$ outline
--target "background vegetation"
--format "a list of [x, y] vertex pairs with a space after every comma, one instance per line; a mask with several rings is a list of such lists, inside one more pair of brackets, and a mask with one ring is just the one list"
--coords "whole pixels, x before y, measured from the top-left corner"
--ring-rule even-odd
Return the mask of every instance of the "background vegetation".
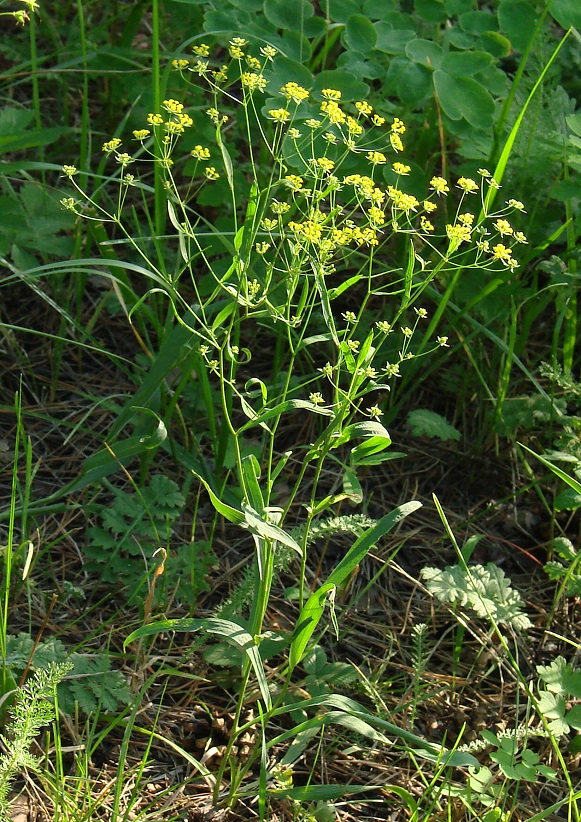
[[0, 265], [2, 565], [0, 596], [0, 808], [57, 820], [242, 819], [301, 820], [579, 820], [581, 812], [579, 781], [581, 673], [578, 664], [579, 535], [581, 500], [580, 396], [577, 306], [581, 186], [581, 11], [576, 0], [194, 0], [22, 2], [0, 4]]

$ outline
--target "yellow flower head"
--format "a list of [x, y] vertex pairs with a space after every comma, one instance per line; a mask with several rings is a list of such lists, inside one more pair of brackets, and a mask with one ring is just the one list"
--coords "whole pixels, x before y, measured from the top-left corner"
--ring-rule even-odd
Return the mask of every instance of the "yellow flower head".
[[183, 104], [176, 100], [172, 99], [167, 99], [162, 102], [162, 107], [167, 111], [172, 114], [180, 114], [183, 110], [184, 107]]
[[247, 88], [251, 91], [258, 89], [261, 93], [265, 90], [267, 83], [266, 79], [262, 74], [251, 72], [244, 72], [241, 76], [241, 83], [243, 87]]
[[321, 103], [320, 109], [328, 118], [331, 123], [336, 124], [340, 124], [345, 123], [347, 118], [345, 113], [341, 109], [337, 102], [333, 100], [326, 100]]
[[195, 45], [192, 48], [193, 53], [200, 57], [209, 57], [210, 53], [209, 48], [206, 44], [202, 43], [201, 44]]
[[292, 190], [297, 191], [302, 190], [304, 182], [301, 176], [295, 175], [288, 175], [284, 178], [286, 183]]
[[370, 163], [374, 165], [379, 164], [383, 164], [387, 162], [387, 158], [382, 152], [376, 151], [369, 151], [366, 156]]
[[513, 234], [513, 229], [508, 221], [504, 219], [498, 219], [493, 225], [501, 236], [509, 235]]
[[114, 138], [109, 141], [105, 142], [102, 147], [102, 151], [108, 154], [116, 150], [120, 146], [122, 141], [118, 138]]
[[270, 118], [278, 122], [285, 122], [289, 120], [291, 116], [290, 112], [286, 109], [282, 108], [270, 110], [269, 109], [268, 114]]
[[302, 101], [308, 98], [309, 94], [307, 90], [302, 87], [295, 82], [288, 82], [279, 90], [288, 101], [292, 100], [295, 104], [299, 104]]
[[434, 176], [430, 181], [430, 186], [438, 195], [445, 194], [449, 192], [449, 187], [447, 182], [443, 177]]
[[411, 170], [410, 166], [403, 164], [399, 162], [392, 163], [392, 167], [395, 173], [402, 176], [405, 176], [409, 174]]
[[210, 158], [210, 153], [209, 149], [200, 145], [196, 145], [192, 151], [190, 152], [193, 157], [199, 160], [206, 160]]
[[466, 193], [474, 193], [478, 191], [479, 187], [475, 181], [470, 178], [460, 177], [457, 182], [457, 186]]
[[373, 111], [372, 106], [368, 103], [364, 101], [355, 102], [355, 106], [360, 113], [366, 116], [371, 115]]

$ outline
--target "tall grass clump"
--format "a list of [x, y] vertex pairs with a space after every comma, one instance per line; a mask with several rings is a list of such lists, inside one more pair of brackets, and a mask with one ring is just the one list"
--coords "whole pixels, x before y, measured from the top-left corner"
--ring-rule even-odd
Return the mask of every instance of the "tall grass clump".
[[[192, 57], [174, 59], [176, 96], [165, 98], [132, 133], [104, 140], [106, 179], [88, 174], [93, 193], [80, 185], [76, 167], [62, 166], [70, 188], [62, 207], [99, 228], [116, 296], [143, 350], [144, 386], [122, 412], [115, 431], [145, 412], [154, 421], [158, 444], [168, 440], [173, 454], [207, 491], [218, 517], [249, 532], [250, 596], [220, 617], [156, 621], [131, 634], [128, 642], [166, 630], [207, 631], [236, 648], [242, 666], [233, 731], [215, 780], [214, 800], [224, 798], [225, 775], [237, 740], [251, 728], [259, 731], [261, 750], [244, 765], [225, 793], [229, 803], [245, 792], [259, 796], [260, 818], [265, 818], [267, 797], [315, 797], [281, 782], [277, 774], [294, 763], [313, 730], [335, 722], [384, 743], [386, 734], [397, 734], [445, 764], [466, 762], [371, 714], [351, 700], [330, 694], [293, 704], [293, 712], [306, 711], [304, 722], [273, 737], [270, 723], [287, 712], [293, 672], [310, 650], [326, 608], [336, 633], [340, 633], [336, 594], [375, 543], [420, 503], [404, 503], [364, 528], [326, 579], [312, 590], [308, 580], [310, 534], [344, 502], [363, 503], [362, 472], [392, 458], [390, 436], [382, 421], [393, 389], [410, 364], [449, 344], [439, 329], [446, 300], [431, 317], [422, 300], [431, 283], [454, 281], [464, 269], [511, 272], [518, 266], [518, 248], [527, 241], [512, 219], [525, 207], [512, 198], [493, 211], [486, 208], [498, 183], [485, 167], [477, 178], [432, 176], [422, 199], [405, 186], [411, 169], [403, 160], [406, 125], [317, 77], [311, 89], [284, 74], [285, 62], [270, 45], [254, 48], [237, 36], [224, 47], [195, 43]], [[265, 672], [267, 612], [275, 576], [294, 562], [298, 570], [293, 595], [298, 607], [293, 630], [277, 633], [283, 662]], [[159, 236], [159, 175], [171, 234]], [[250, 697], [259, 701], [258, 715], [249, 719], [243, 708]], [[274, 755], [291, 738], [297, 743], [283, 762]], [[254, 762], [261, 764], [258, 780], [241, 787]], [[169, 546], [155, 576], [163, 575]], [[311, 715], [320, 705], [333, 710]]]

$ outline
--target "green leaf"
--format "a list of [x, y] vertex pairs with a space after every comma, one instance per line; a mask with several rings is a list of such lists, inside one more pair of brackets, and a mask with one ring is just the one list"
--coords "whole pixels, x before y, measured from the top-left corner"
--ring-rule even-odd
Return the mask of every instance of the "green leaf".
[[448, 15], [443, 0], [415, 0], [415, 11], [422, 19], [430, 23], [441, 23], [445, 22]]
[[270, 709], [271, 705], [270, 691], [266, 679], [257, 646], [253, 638], [243, 627], [232, 621], [214, 618], [198, 619], [186, 618], [182, 619], [173, 619], [160, 621], [143, 626], [130, 634], [124, 642], [124, 648], [132, 642], [141, 638], [171, 631], [187, 633], [202, 630], [222, 637], [228, 642], [243, 651], [247, 656], [254, 670], [265, 705]]
[[332, 21], [337, 23], [346, 24], [349, 17], [360, 14], [361, 11], [360, 4], [354, 0], [327, 0], [325, 3], [325, 11], [328, 11], [329, 17]]
[[358, 479], [355, 471], [351, 468], [346, 468], [343, 475], [343, 492], [349, 500], [355, 504], [360, 504], [363, 500], [363, 490], [361, 484]]
[[[526, 49], [534, 33], [537, 20], [537, 15], [534, 8], [529, 3], [518, 0], [504, 0], [500, 4], [498, 10], [498, 18], [501, 31], [507, 35], [515, 49], [522, 51]], [[554, 9], [550, 7], [550, 13]], [[556, 5], [557, 0], [552, 5]], [[576, 4], [577, 0], [573, 0]]]
[[363, 442], [354, 447], [351, 451], [350, 458], [350, 462], [352, 466], [363, 465], [376, 465], [393, 458], [391, 454], [384, 454], [385, 450], [391, 445], [391, 440], [389, 436], [376, 436], [372, 435]]
[[469, 52], [449, 52], [443, 56], [441, 63], [439, 67], [453, 77], [461, 78], [476, 74], [481, 71], [485, 70], [493, 61], [492, 55], [486, 52], [471, 51]]
[[280, 29], [288, 29], [301, 31], [305, 20], [314, 15], [313, 5], [307, 0], [277, 0], [264, 0], [263, 8], [266, 19], [275, 26]]
[[507, 57], [511, 54], [512, 48], [510, 40], [498, 32], [494, 31], [485, 31], [479, 36], [478, 45], [482, 47], [496, 58], [503, 58]]
[[491, 95], [484, 86], [471, 77], [461, 77], [456, 79], [456, 85], [460, 98], [461, 111], [463, 116], [470, 124], [476, 128], [485, 130], [492, 127], [495, 107], [494, 101]]
[[539, 676], [546, 685], [548, 691], [560, 695], [567, 697], [581, 698], [581, 670], [572, 668], [571, 664], [566, 661], [564, 657], [560, 656], [547, 666], [537, 666], [536, 669]]
[[424, 409], [417, 409], [408, 413], [407, 422], [414, 436], [427, 436], [433, 438], [437, 438], [443, 441], [455, 440], [459, 440], [461, 436], [460, 432], [442, 416], [430, 410]]
[[416, 106], [429, 95], [431, 95], [432, 87], [430, 71], [423, 66], [412, 62], [406, 61], [406, 65], [403, 66], [397, 78], [396, 85], [396, 89], [399, 99], [407, 105]]
[[274, 61], [270, 69], [263, 72], [268, 82], [267, 90], [269, 94], [276, 95], [280, 93], [280, 89], [289, 81], [295, 82], [307, 89], [311, 89], [314, 81], [313, 75], [306, 66], [299, 62], [283, 56], [278, 56]]
[[366, 17], [360, 14], [354, 14], [348, 18], [344, 34], [344, 40], [349, 49], [366, 54], [374, 48], [377, 40], [377, 32], [372, 22]]
[[516, 630], [523, 630], [533, 625], [522, 610], [523, 601], [521, 597], [510, 585], [510, 580], [498, 566], [488, 563], [485, 567], [478, 565], [469, 566], [462, 565], [448, 566], [442, 570], [427, 566], [422, 569], [420, 574], [431, 594], [442, 602], [456, 603], [461, 606], [466, 606], [474, 610], [478, 616], [505, 624], [510, 624]]
[[416, 38], [415, 30], [409, 29], [394, 30], [386, 27], [380, 29], [380, 24], [375, 24], [378, 31], [378, 37], [375, 48], [380, 51], [390, 54], [404, 54], [407, 44]]
[[554, 504], [555, 511], [569, 510], [574, 511], [581, 508], [581, 493], [578, 492], [571, 488], [566, 488], [555, 497]]
[[472, 35], [480, 35], [487, 31], [494, 31], [498, 30], [498, 23], [495, 15], [485, 10], [479, 11], [469, 11], [463, 14], [459, 18], [459, 24], [463, 31]]
[[458, 97], [458, 88], [457, 81], [444, 71], [437, 69], [434, 73], [433, 80], [438, 100], [446, 116], [453, 120], [460, 120], [463, 116]]
[[494, 102], [489, 92], [479, 83], [471, 77], [454, 77], [439, 69], [434, 72], [434, 83], [440, 103], [446, 115], [453, 120], [458, 120], [463, 117], [472, 125], [477, 128], [486, 129], [492, 126], [494, 110]]
[[529, 453], [534, 456], [548, 468], [557, 476], [561, 479], [571, 488], [576, 492], [581, 494], [581, 483], [573, 477], [569, 475], [557, 466], [552, 464], [549, 460], [537, 454], [521, 443], [518, 444]]
[[405, 51], [408, 58], [414, 62], [432, 69], [439, 68], [442, 60], [443, 54], [441, 46], [433, 41], [418, 38], [410, 41], [406, 46]]
[[273, 418], [278, 418], [284, 413], [300, 409], [307, 410], [314, 414], [333, 417], [333, 411], [327, 408], [319, 406], [312, 402], [307, 400], [287, 400], [277, 405], [270, 409], [266, 409], [257, 413], [251, 420], [239, 429], [239, 434], [256, 425], [260, 425]]
[[277, 526], [268, 522], [264, 519], [254, 510], [250, 506], [243, 504], [244, 519], [250, 531], [262, 537], [279, 542], [293, 549], [300, 555], [302, 554], [300, 547], [292, 537]]
[[567, 29], [572, 28], [581, 29], [581, 6], [578, 0], [554, 0], [549, 6], [549, 12], [562, 28]]
[[395, 509], [362, 534], [351, 547], [321, 587], [311, 595], [304, 606], [298, 618], [289, 656], [289, 668], [291, 672], [302, 659], [308, 643], [322, 616], [328, 595], [331, 590], [341, 585], [381, 537], [395, 526], [401, 520], [421, 507], [421, 503], [414, 501], [404, 504]]
[[317, 99], [324, 99], [321, 93], [322, 90], [327, 88], [339, 90], [342, 95], [342, 101], [364, 100], [368, 95], [370, 90], [368, 85], [352, 76], [349, 72], [336, 69], [332, 70], [323, 71], [317, 74], [313, 88], [313, 96]]

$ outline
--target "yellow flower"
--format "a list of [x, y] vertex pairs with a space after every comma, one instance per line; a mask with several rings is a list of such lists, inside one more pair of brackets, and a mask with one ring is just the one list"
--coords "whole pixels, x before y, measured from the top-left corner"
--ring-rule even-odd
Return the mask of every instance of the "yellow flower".
[[363, 132], [363, 127], [352, 117], [348, 116], [346, 121], [348, 130], [351, 135], [360, 136]]
[[369, 151], [366, 156], [370, 163], [374, 165], [379, 164], [383, 164], [387, 162], [387, 158], [382, 152], [376, 151]]
[[287, 100], [291, 100], [298, 105], [303, 100], [307, 99], [309, 95], [308, 91], [295, 82], [288, 82], [279, 90]]
[[163, 124], [163, 119], [161, 115], [157, 114], [149, 113], [147, 116], [147, 123], [150, 125], [158, 126]]
[[326, 157], [315, 158], [315, 163], [319, 168], [328, 173], [332, 171], [335, 165], [334, 161], [333, 161]]
[[261, 74], [250, 72], [244, 72], [241, 76], [241, 84], [252, 91], [256, 89], [262, 92], [266, 88], [267, 82], [264, 76]]
[[[270, 206], [273, 213], [280, 215], [287, 213], [290, 209], [290, 205], [287, 203], [283, 203], [276, 200], [273, 200]], [[303, 187], [303, 182], [302, 178], [290, 175], [292, 177], [287, 178], [289, 186], [293, 186], [296, 191]]]
[[519, 201], [514, 199], [511, 199], [507, 201], [507, 205], [512, 208], [519, 211], [526, 213], [524, 209], [524, 207], [523, 203]]
[[209, 149], [200, 145], [196, 145], [192, 151], [191, 149], [190, 155], [199, 160], [206, 160], [210, 158], [210, 153]]
[[258, 59], [251, 55], [246, 55], [246, 62], [249, 67], [250, 68], [256, 71], [259, 71], [261, 67], [261, 63]]
[[114, 151], [120, 146], [122, 141], [118, 138], [114, 138], [109, 141], [105, 142], [102, 147], [102, 151], [108, 154]]
[[355, 102], [355, 106], [360, 113], [367, 116], [372, 114], [373, 110], [372, 106], [368, 103], [364, 101]]
[[284, 179], [287, 184], [292, 190], [297, 191], [302, 189], [304, 184], [303, 180], [300, 176], [296, 175], [287, 175]]
[[62, 171], [65, 176], [70, 177], [71, 177], [78, 173], [78, 172], [77, 168], [73, 165], [63, 165], [62, 167]]
[[134, 138], [141, 141], [146, 139], [146, 138], [150, 136], [150, 132], [151, 133], [149, 129], [140, 129], [138, 130], [134, 130], [133, 133]]
[[501, 236], [510, 235], [514, 233], [513, 229], [508, 221], [504, 219], [498, 219], [493, 225]]
[[438, 176], [434, 176], [430, 181], [430, 186], [438, 195], [445, 194], [449, 192], [449, 187], [447, 181], [443, 178]]
[[396, 117], [391, 124], [390, 129], [392, 133], [401, 134], [405, 133], [406, 127], [404, 123], [400, 119]]
[[479, 168], [478, 170], [478, 174], [485, 178], [489, 178], [492, 176], [489, 170], [485, 168]]
[[392, 167], [394, 172], [399, 175], [404, 176], [408, 175], [411, 170], [410, 166], [403, 164], [399, 162], [392, 163]]
[[285, 122], [289, 120], [291, 116], [290, 112], [286, 109], [282, 108], [270, 110], [268, 112], [269, 117], [278, 122]]
[[471, 213], [465, 213], [458, 216], [458, 221], [462, 224], [471, 227], [474, 221], [474, 215]]
[[269, 218], [264, 218], [260, 224], [263, 229], [270, 232], [276, 228], [278, 224], [277, 220]]
[[184, 107], [183, 104], [176, 100], [172, 99], [167, 99], [162, 102], [162, 107], [167, 111], [172, 114], [180, 114], [183, 110]]
[[380, 115], [374, 114], [373, 114], [371, 119], [373, 124], [378, 127], [382, 126], [385, 122], [385, 118], [381, 117]]
[[184, 70], [189, 65], [189, 61], [186, 59], [174, 59], [172, 62], [172, 67], [175, 69], [180, 70]]
[[395, 152], [401, 152], [404, 148], [403, 143], [398, 133], [391, 132], [390, 135], [390, 143]]
[[393, 203], [394, 207], [405, 212], [415, 211], [419, 205], [419, 201], [412, 195], [409, 195], [404, 193], [392, 186], [388, 186], [388, 194]]
[[371, 224], [375, 227], [379, 226], [383, 224], [385, 220], [385, 213], [379, 208], [373, 205], [368, 212], [368, 216]]
[[464, 242], [469, 242], [471, 238], [471, 229], [467, 226], [458, 224], [454, 225], [446, 225], [446, 232], [449, 239], [453, 241]]
[[255, 249], [259, 255], [264, 255], [272, 245], [268, 242], [259, 242], [255, 244]]
[[236, 37], [229, 41], [229, 51], [231, 56], [235, 59], [240, 59], [244, 57], [243, 47], [247, 45], [247, 41], [242, 38]]
[[434, 227], [432, 223], [425, 217], [421, 215], [420, 221], [420, 225], [422, 230], [426, 232], [432, 232], [434, 231]]
[[512, 257], [512, 253], [511, 249], [502, 244], [498, 244], [492, 248], [492, 253], [493, 259], [500, 260], [503, 264], [508, 265], [511, 263]]
[[275, 57], [278, 52], [278, 50], [272, 46], [268, 45], [260, 48], [260, 52], [262, 56], [266, 57], [270, 61]]
[[321, 103], [320, 110], [325, 114], [326, 114], [330, 122], [334, 124], [341, 124], [346, 122], [346, 116], [336, 101], [332, 100], [327, 100]]
[[208, 180], [216, 180], [218, 179], [220, 175], [219, 174], [213, 166], [208, 166], [210, 167], [206, 167], [205, 172], [204, 170], [205, 175]]
[[475, 181], [470, 178], [460, 177], [457, 182], [457, 186], [461, 189], [466, 193], [474, 193], [479, 190], [479, 186], [477, 185]]
[[429, 200], [424, 200], [423, 202], [423, 206], [424, 210], [428, 213], [430, 213], [436, 210], [437, 210], [437, 205], [431, 201]]
[[338, 90], [332, 89], [322, 89], [321, 94], [325, 99], [330, 100], [336, 101], [340, 100], [342, 96], [342, 92]]
[[194, 46], [192, 48], [193, 53], [200, 57], [209, 57], [210, 51], [209, 53], [209, 48], [206, 44], [202, 43]]

